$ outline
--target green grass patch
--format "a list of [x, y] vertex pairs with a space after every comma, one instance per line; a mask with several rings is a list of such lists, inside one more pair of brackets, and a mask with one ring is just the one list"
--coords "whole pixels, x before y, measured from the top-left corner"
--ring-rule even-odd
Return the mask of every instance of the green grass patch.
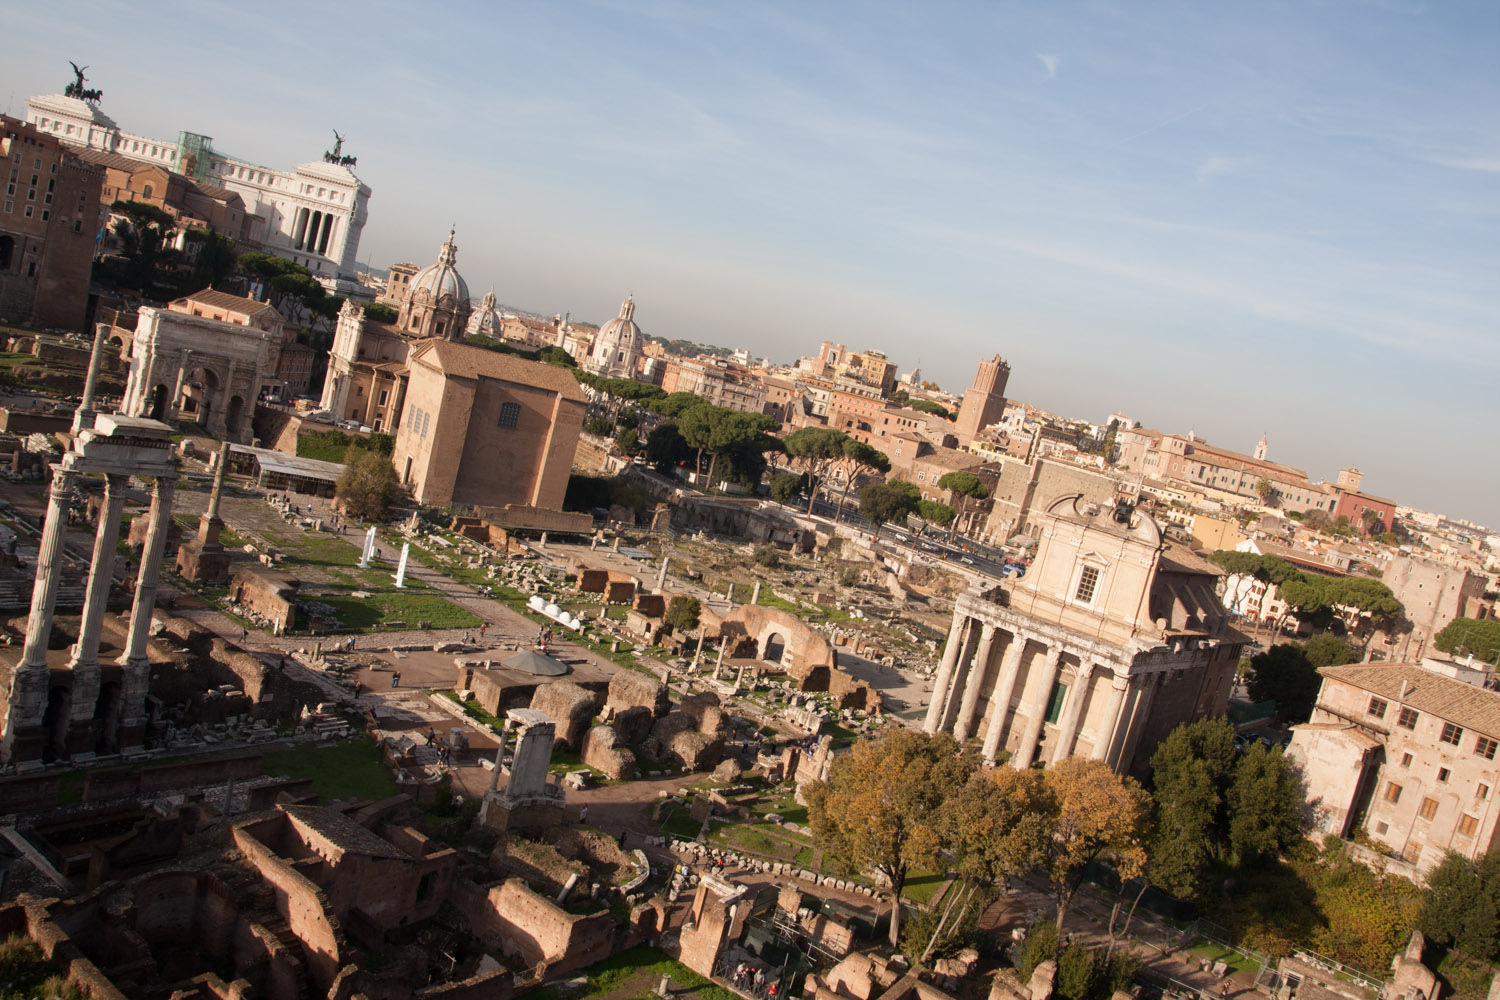
[[305, 744], [292, 749], [266, 752], [262, 758], [262, 774], [313, 780], [313, 788], [322, 800], [345, 799], [361, 799], [380, 800], [394, 795], [398, 791], [394, 778], [382, 763], [380, 748], [373, 742], [365, 737], [335, 744]]
[[669, 811], [662, 828], [668, 833], [681, 839], [692, 840], [696, 839], [701, 829], [701, 823], [691, 817], [689, 810], [686, 806], [678, 806]]
[[300, 435], [297, 439], [297, 457], [307, 458], [337, 463], [343, 463], [351, 441], [350, 437], [338, 431], [316, 433]]
[[1258, 963], [1230, 948], [1211, 943], [1195, 945], [1189, 949], [1192, 955], [1215, 962], [1223, 961], [1236, 972], [1257, 972], [1260, 967]]
[[947, 875], [937, 872], [918, 872], [909, 876], [903, 888], [902, 895], [904, 899], [925, 906], [931, 903], [947, 880]]
[[503, 728], [504, 720], [489, 713], [481, 707], [478, 701], [472, 697], [465, 701], [460, 699], [456, 692], [450, 689], [436, 692], [440, 695], [459, 705], [469, 717], [486, 725], [497, 731]]
[[663, 975], [668, 975], [674, 988], [688, 990], [700, 1000], [740, 1000], [737, 994], [688, 969], [656, 949], [641, 946], [619, 952], [583, 970], [589, 986], [578, 1000], [585, 1000], [619, 992], [638, 982], [647, 994]]
[[419, 622], [426, 622], [431, 629], [477, 628], [483, 620], [436, 594], [392, 592], [372, 594], [362, 598], [343, 595], [322, 595], [313, 599], [334, 609], [342, 626], [362, 630], [376, 630], [386, 628], [416, 629]]

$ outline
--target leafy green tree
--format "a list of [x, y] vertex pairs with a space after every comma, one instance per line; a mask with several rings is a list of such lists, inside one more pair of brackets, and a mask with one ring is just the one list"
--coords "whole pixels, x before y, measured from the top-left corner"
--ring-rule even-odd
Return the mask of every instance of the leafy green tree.
[[1429, 890], [1416, 925], [1430, 941], [1443, 946], [1451, 946], [1480, 961], [1489, 962], [1500, 956], [1500, 853], [1493, 849], [1476, 862], [1451, 850], [1426, 879]]
[[654, 428], [647, 437], [645, 448], [647, 461], [659, 472], [669, 474], [674, 467], [686, 462], [693, 457], [693, 451], [687, 444], [676, 423], [668, 422]]
[[1321, 682], [1318, 674], [1301, 646], [1293, 643], [1274, 644], [1266, 651], [1251, 657], [1251, 675], [1247, 684], [1250, 695], [1255, 701], [1275, 700], [1279, 715], [1288, 722], [1305, 722], [1310, 716]]
[[1324, 599], [1328, 605], [1358, 611], [1359, 618], [1353, 625], [1354, 630], [1364, 636], [1366, 646], [1376, 632], [1390, 629], [1404, 614], [1404, 608], [1389, 587], [1381, 581], [1366, 576], [1349, 576], [1330, 579], [1324, 584]]
[[857, 741], [850, 752], [834, 758], [828, 780], [804, 785], [811, 827], [826, 857], [853, 873], [873, 869], [884, 875], [890, 894], [892, 913], [889, 941], [893, 947], [900, 941], [900, 899], [911, 870], [938, 864], [941, 842], [935, 825], [946, 801], [967, 783], [977, 766], [973, 754], [962, 751], [947, 734], [924, 734], [902, 727], [890, 727], [878, 739]]
[[664, 613], [663, 623], [682, 635], [687, 635], [699, 627], [701, 607], [697, 598], [680, 595], [671, 598]]
[[620, 431], [616, 437], [616, 445], [624, 455], [630, 456], [639, 448], [639, 436], [635, 427], [629, 427]]
[[1494, 662], [1500, 655], [1500, 619], [1477, 619], [1462, 617], [1454, 619], [1435, 635], [1433, 646], [1440, 651], [1450, 653], [1466, 650], [1479, 660]]
[[352, 448], [346, 454], [345, 469], [336, 484], [336, 497], [348, 516], [361, 520], [382, 521], [400, 493], [400, 484], [389, 458], [374, 451]]
[[1230, 823], [1227, 798], [1238, 757], [1232, 725], [1223, 720], [1204, 720], [1176, 727], [1153, 753], [1151, 764], [1155, 823], [1148, 847], [1150, 881], [1183, 900], [1201, 899], [1205, 889], [1205, 877], [1211, 863], [1228, 855]]
[[916, 502], [908, 492], [895, 483], [872, 483], [865, 486], [860, 492], [860, 511], [863, 516], [875, 525], [877, 539], [885, 523], [903, 518], [916, 510]]
[[1255, 483], [1254, 490], [1257, 496], [1263, 505], [1269, 505], [1275, 493], [1275, 486], [1268, 478], [1262, 477]]
[[844, 485], [835, 519], [839, 520], [851, 485], [860, 475], [874, 472], [887, 473], [890, 469], [890, 464], [886, 455], [869, 445], [851, 437], [846, 437], [843, 442], [843, 456], [836, 464], [844, 471]]
[[1279, 748], [1271, 749], [1256, 740], [1239, 759], [1228, 795], [1230, 817], [1229, 838], [1234, 857], [1242, 867], [1262, 857], [1275, 856], [1300, 840], [1301, 835], [1303, 799], [1301, 785], [1294, 766]]
[[918, 500], [916, 512], [923, 522], [941, 527], [947, 527], [953, 520], [956, 515], [954, 508], [940, 501], [924, 500]]
[[946, 474], [938, 480], [938, 487], [949, 492], [960, 499], [958, 515], [950, 524], [949, 538], [952, 538], [967, 509], [970, 500], [981, 501], [989, 497], [989, 491], [979, 477], [969, 472], [955, 471]]
[[1337, 636], [1326, 634], [1311, 637], [1303, 646], [1303, 652], [1314, 669], [1330, 666], [1338, 666], [1356, 662], [1359, 658], [1359, 651]]
[[949, 420], [954, 419], [949, 410], [936, 402], [923, 399], [911, 400], [907, 405], [911, 409], [936, 415]]
[[807, 513], [812, 513], [820, 484], [826, 477], [833, 463], [844, 458], [844, 441], [848, 436], [834, 429], [822, 427], [803, 427], [782, 439], [786, 453], [795, 467], [799, 467], [807, 478], [809, 498]]
[[614, 424], [606, 417], [595, 417], [585, 421], [583, 428], [584, 432], [596, 436], [608, 436], [614, 429]]
[[1063, 949], [1058, 959], [1057, 973], [1054, 993], [1066, 1000], [1083, 1000], [1092, 992], [1099, 973], [1094, 953], [1080, 940]]
[[185, 295], [222, 283], [234, 273], [237, 263], [233, 240], [209, 230], [190, 230], [184, 234], [184, 241], [194, 248], [192, 268], [188, 276], [179, 288], [179, 293]]
[[645, 396], [641, 399], [641, 406], [652, 414], [669, 419], [677, 419], [689, 408], [704, 402], [701, 398], [691, 392], [675, 392], [667, 395]]
[[167, 249], [167, 241], [175, 229], [175, 219], [170, 214], [154, 205], [144, 202], [117, 200], [110, 205], [111, 214], [121, 217], [114, 221], [113, 232], [120, 242], [122, 254], [128, 264], [121, 283], [149, 295], [159, 278], [158, 271], [177, 253]]
[[365, 318], [372, 321], [387, 324], [396, 323], [399, 317], [399, 312], [394, 308], [383, 303], [369, 302], [362, 306]]
[[798, 493], [802, 486], [802, 477], [789, 473], [780, 473], [773, 476], [769, 483], [770, 496], [779, 503], [788, 504]]
[[1111, 419], [1102, 443], [1101, 453], [1107, 464], [1114, 465], [1118, 456], [1117, 437], [1120, 424], [1119, 419]]

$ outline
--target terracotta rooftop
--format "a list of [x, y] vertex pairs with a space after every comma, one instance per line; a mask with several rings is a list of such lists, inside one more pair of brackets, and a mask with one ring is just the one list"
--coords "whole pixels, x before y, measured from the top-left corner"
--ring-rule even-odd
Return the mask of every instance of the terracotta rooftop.
[[[1414, 664], [1404, 663], [1373, 663], [1320, 668], [1319, 673], [1329, 679], [1349, 684], [1370, 692], [1390, 702], [1428, 713], [1468, 729], [1472, 729], [1492, 737], [1500, 735], [1500, 692], [1495, 692], [1440, 675]], [[1402, 696], [1403, 682], [1407, 692]]]
[[70, 150], [81, 159], [99, 165], [132, 173], [155, 165], [136, 160], [121, 154], [113, 153], [81, 146], [74, 146], [70, 146]]
[[1186, 545], [1168, 541], [1163, 550], [1160, 562], [1160, 570], [1167, 572], [1187, 573], [1219, 576], [1224, 575], [1224, 571], [1209, 562]]
[[208, 288], [185, 296], [175, 302], [195, 302], [211, 307], [246, 316], [254, 316], [266, 311], [276, 312], [275, 308], [268, 303]]
[[438, 339], [431, 339], [414, 346], [409, 362], [410, 366], [422, 364], [453, 376], [465, 378], [491, 378], [551, 390], [566, 398], [581, 402], [586, 400], [581, 388], [569, 369], [517, 357], [464, 344]]

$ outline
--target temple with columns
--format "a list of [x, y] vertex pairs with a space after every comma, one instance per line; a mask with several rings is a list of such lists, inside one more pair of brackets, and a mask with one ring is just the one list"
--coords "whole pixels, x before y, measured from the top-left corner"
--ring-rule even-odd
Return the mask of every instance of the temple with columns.
[[[159, 420], [118, 414], [95, 414], [93, 406], [106, 324], [98, 324], [82, 401], [74, 419], [72, 447], [54, 467], [47, 510], [40, 537], [33, 594], [24, 643], [18, 658], [8, 649], [0, 660], [5, 676], [6, 710], [0, 729], [0, 763], [22, 770], [60, 759], [83, 761], [100, 754], [128, 753], [143, 746], [148, 722], [147, 699], [151, 666], [147, 651], [156, 591], [167, 538], [177, 474], [172, 447], [172, 428]], [[66, 652], [50, 653], [70, 500], [80, 477], [104, 477], [104, 504], [97, 522], [77, 642]], [[135, 587], [125, 648], [113, 662], [101, 662], [101, 632], [112, 579], [126, 490], [132, 478], [148, 482], [151, 496], [148, 527]]]
[[980, 741], [984, 761], [995, 764], [1004, 750], [1012, 767], [1046, 765], [1075, 754], [1104, 760], [1119, 773], [1143, 771], [1156, 745], [1179, 723], [1224, 714], [1245, 637], [1229, 625], [1214, 592], [1219, 571], [1186, 548], [1167, 540], [1160, 525], [1125, 496], [1110, 504], [1090, 503], [1081, 494], [1057, 498], [1034, 518], [1041, 528], [1038, 554], [1026, 576], [959, 597], [925, 720], [925, 730]]

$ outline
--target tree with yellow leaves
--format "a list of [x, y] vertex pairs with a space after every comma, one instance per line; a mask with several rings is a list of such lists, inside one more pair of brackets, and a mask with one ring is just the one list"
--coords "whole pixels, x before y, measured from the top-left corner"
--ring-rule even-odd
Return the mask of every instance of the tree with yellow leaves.
[[1110, 863], [1124, 882], [1140, 877], [1146, 862], [1144, 842], [1148, 830], [1149, 796], [1134, 779], [1117, 775], [1103, 762], [1088, 758], [1068, 757], [1041, 772], [1050, 799], [1049, 834], [1043, 841], [1044, 869], [1050, 881], [1057, 904], [1056, 924], [1060, 932], [1069, 903], [1084, 879], [1087, 867], [1096, 860]]
[[834, 759], [827, 782], [814, 782], [804, 787], [811, 827], [828, 858], [854, 874], [874, 870], [886, 878], [891, 896], [890, 942], [894, 948], [899, 940], [901, 894], [911, 871], [939, 864], [940, 830], [945, 804], [967, 784], [978, 763], [972, 752], [964, 752], [949, 735], [917, 732], [896, 726], [874, 741], [858, 741], [850, 752]]

